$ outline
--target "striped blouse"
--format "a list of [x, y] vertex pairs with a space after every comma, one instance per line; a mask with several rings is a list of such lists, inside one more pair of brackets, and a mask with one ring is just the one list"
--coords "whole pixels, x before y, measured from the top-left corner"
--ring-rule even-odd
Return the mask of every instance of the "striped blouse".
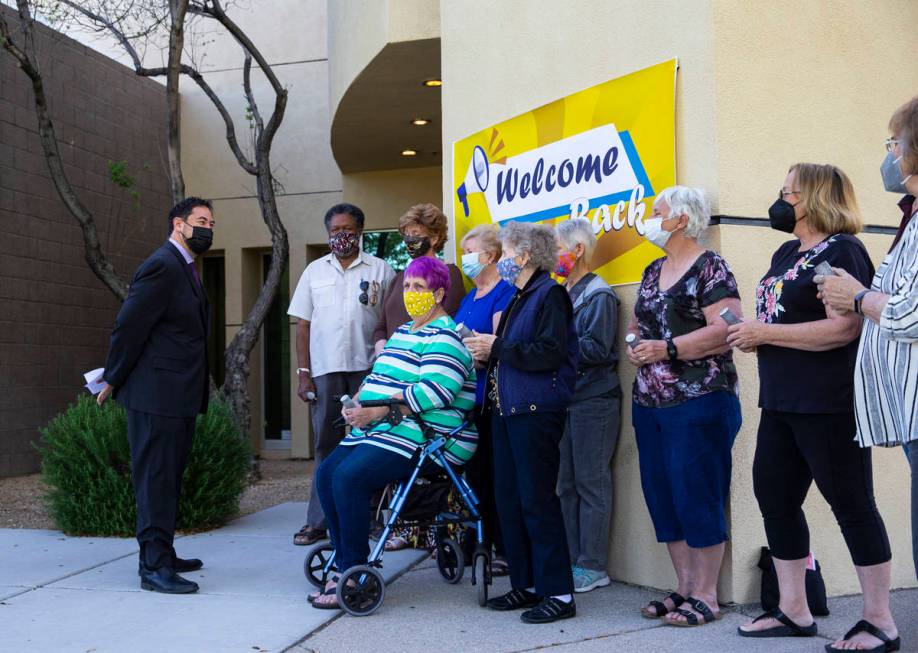
[[[450, 317], [444, 316], [435, 320], [414, 333], [410, 331], [411, 321], [399, 327], [387, 342], [360, 391], [358, 400], [383, 399], [403, 392], [407, 404], [440, 434], [446, 434], [468, 419], [469, 423], [445, 448], [446, 459], [459, 466], [471, 458], [477, 446], [477, 433], [470, 413], [475, 405], [476, 379], [472, 357], [456, 331], [456, 324]], [[381, 422], [364, 429], [354, 428], [341, 444], [348, 446], [364, 443], [376, 446], [410, 458], [425, 439], [416, 421], [408, 417], [395, 426]]]
[[876, 273], [871, 288], [891, 296], [882, 312], [880, 324], [866, 318], [860, 340], [855, 372], [855, 406], [857, 422], [857, 438], [861, 446], [895, 446], [918, 438], [918, 220], [915, 212], [899, 242], [886, 257]]

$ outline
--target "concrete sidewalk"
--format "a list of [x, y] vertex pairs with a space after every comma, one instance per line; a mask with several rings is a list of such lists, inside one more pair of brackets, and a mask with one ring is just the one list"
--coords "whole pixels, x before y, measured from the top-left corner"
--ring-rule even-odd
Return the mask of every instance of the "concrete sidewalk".
[[[0, 652], [141, 652], [284, 651], [339, 614], [310, 608], [305, 595], [311, 588], [302, 573], [306, 547], [295, 547], [290, 539], [305, 515], [305, 504], [288, 503], [239, 519], [215, 531], [178, 538], [175, 546], [182, 557], [202, 557], [205, 569], [185, 575], [202, 586], [196, 595], [172, 596], [143, 591], [139, 587], [136, 540], [111, 538], [70, 538], [56, 531], [0, 529]], [[398, 574], [426, 556], [426, 552], [409, 550], [386, 555], [384, 572], [387, 578]]]
[[[652, 599], [659, 599], [661, 593], [617, 583], [577, 597], [578, 617], [549, 625], [527, 625], [520, 622], [518, 613], [501, 613], [479, 608], [467, 577], [455, 587], [442, 581], [434, 563], [427, 560], [402, 576], [388, 591], [383, 606], [371, 617], [355, 618], [344, 614], [294, 648], [297, 653], [351, 653], [355, 651], [446, 652], [476, 653], [543, 651], [554, 653], [587, 653], [614, 652], [745, 653], [823, 652], [825, 644], [842, 635], [860, 619], [861, 597], [830, 599], [831, 616], [818, 619], [820, 637], [800, 639], [752, 639], [736, 636], [736, 627], [762, 612], [753, 606], [725, 608], [723, 620], [699, 628], [679, 628], [642, 618], [638, 609]], [[902, 651], [918, 651], [918, 590], [904, 590], [893, 593], [893, 609], [903, 642]], [[510, 589], [506, 578], [494, 579], [493, 596]]]

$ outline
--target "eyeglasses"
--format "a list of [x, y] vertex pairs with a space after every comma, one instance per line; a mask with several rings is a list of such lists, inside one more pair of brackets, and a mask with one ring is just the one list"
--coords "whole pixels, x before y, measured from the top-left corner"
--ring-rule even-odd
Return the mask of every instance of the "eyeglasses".
[[786, 191], [782, 188], [779, 192], [779, 199], [783, 200], [787, 197], [791, 195], [796, 195], [801, 192], [798, 190], [794, 190]]
[[899, 139], [892, 137], [885, 139], [884, 143], [886, 148], [887, 152], [893, 152], [895, 148], [899, 145]]

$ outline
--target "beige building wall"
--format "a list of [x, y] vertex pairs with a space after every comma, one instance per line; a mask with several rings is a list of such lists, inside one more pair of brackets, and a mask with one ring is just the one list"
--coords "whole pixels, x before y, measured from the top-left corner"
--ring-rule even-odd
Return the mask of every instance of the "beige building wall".
[[438, 167], [427, 167], [397, 170], [377, 171], [343, 175], [343, 193], [348, 201], [360, 207], [366, 214], [366, 230], [390, 229], [396, 228], [400, 217], [411, 205], [429, 202], [440, 206], [442, 198], [442, 169]]
[[[832, 161], [851, 173], [869, 224], [896, 224], [895, 197], [882, 191], [879, 169], [889, 113], [918, 88], [918, 72], [907, 55], [918, 51], [918, 35], [907, 30], [918, 18], [918, 5], [909, 0], [867, 4], [855, 1], [743, 3], [726, 0], [623, 0], [612, 3], [505, 0], [497, 4], [455, 0], [440, 3], [443, 89], [443, 194], [447, 212], [452, 212], [452, 143], [473, 132], [571, 93], [676, 56], [679, 60], [676, 97], [676, 158], [678, 183], [706, 188], [717, 214], [764, 218], [790, 164], [799, 160]], [[734, 448], [734, 480], [729, 517], [733, 533], [721, 576], [721, 600], [756, 601], [761, 577], [754, 564], [765, 538], [752, 490], [751, 469], [758, 413], [755, 357], [738, 353], [745, 423]], [[616, 493], [609, 571], [616, 579], [664, 588], [676, 585], [665, 547], [656, 543], [640, 486], [630, 406], [626, 405], [614, 467]], [[908, 497], [902, 480], [908, 473], [900, 449], [875, 452], [876, 494], [894, 545], [894, 587], [914, 586], [908, 526]], [[709, 246], [722, 252], [735, 270], [749, 315], [752, 291], [783, 236], [765, 228], [743, 225], [711, 228], [706, 238]], [[806, 504], [814, 550], [823, 565], [830, 594], [858, 592], [854, 571], [832, 514], [814, 488]], [[891, 236], [867, 234], [864, 239], [878, 264]], [[633, 311], [635, 286], [617, 288], [623, 302], [622, 321]], [[635, 376], [629, 364], [619, 366], [623, 385], [629, 389]]]

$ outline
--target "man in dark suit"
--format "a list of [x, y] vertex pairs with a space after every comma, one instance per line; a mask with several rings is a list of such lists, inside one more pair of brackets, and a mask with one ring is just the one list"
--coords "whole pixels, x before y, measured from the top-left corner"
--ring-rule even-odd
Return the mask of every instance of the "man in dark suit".
[[196, 415], [207, 411], [209, 389], [207, 356], [208, 302], [193, 260], [211, 246], [214, 223], [211, 202], [193, 197], [184, 199], [169, 212], [170, 238], [138, 268], [115, 323], [103, 378], [106, 384], [97, 399], [100, 406], [110, 395], [126, 408], [137, 513], [137, 537], [140, 547], [139, 571], [142, 589], [173, 594], [195, 593], [199, 586], [177, 574], [202, 568], [201, 560], [177, 558], [173, 544], [181, 482], [194, 433]]

